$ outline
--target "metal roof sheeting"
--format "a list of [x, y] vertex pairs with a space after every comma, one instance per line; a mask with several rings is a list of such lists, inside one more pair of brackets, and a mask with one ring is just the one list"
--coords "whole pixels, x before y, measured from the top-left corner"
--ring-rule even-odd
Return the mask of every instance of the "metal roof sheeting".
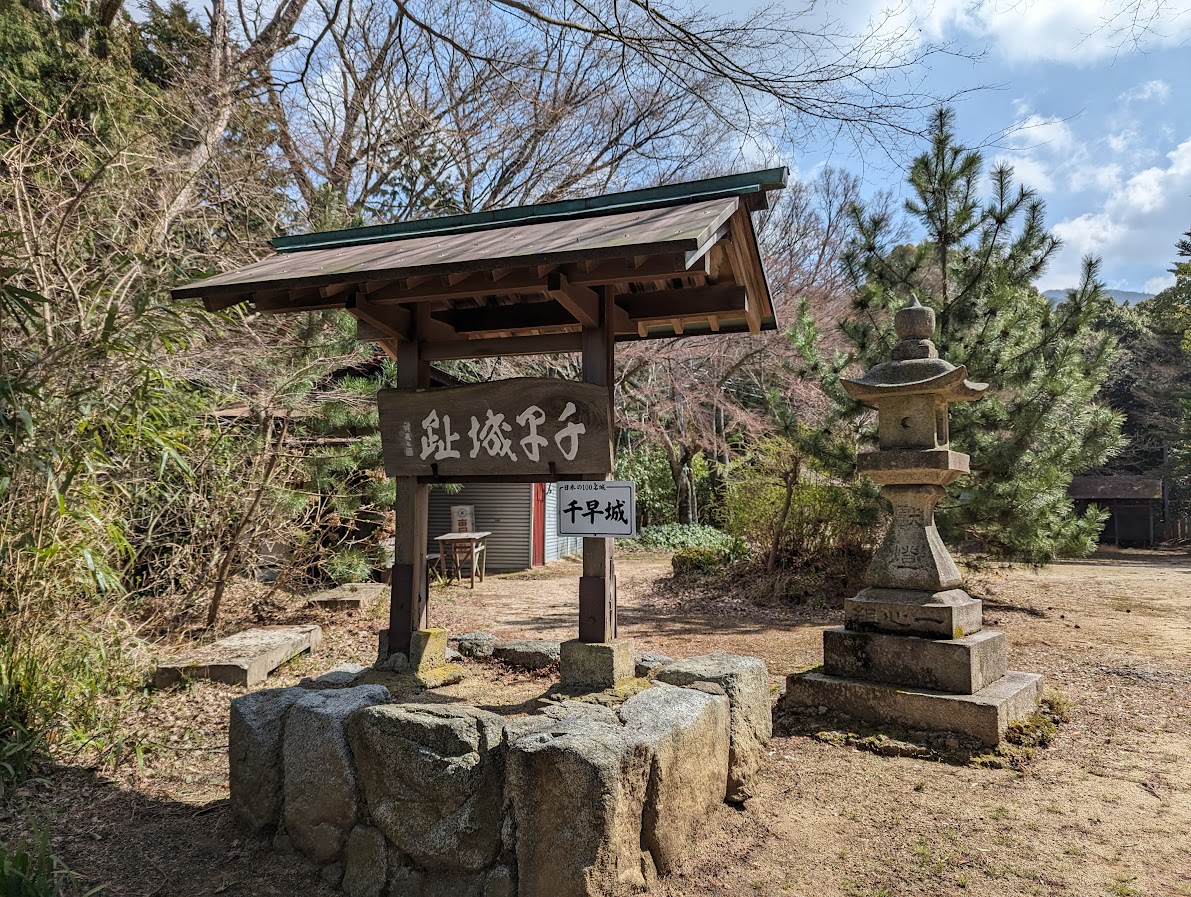
[[309, 234], [277, 237], [270, 242], [278, 252], [302, 251], [334, 245], [349, 245], [404, 239], [421, 235], [455, 233], [492, 229], [531, 222], [564, 219], [574, 220], [592, 215], [646, 208], [660, 208], [665, 206], [726, 197], [741, 197], [752, 211], [768, 207], [767, 192], [785, 188], [789, 169], [778, 168], [584, 198], [559, 201], [404, 222]]

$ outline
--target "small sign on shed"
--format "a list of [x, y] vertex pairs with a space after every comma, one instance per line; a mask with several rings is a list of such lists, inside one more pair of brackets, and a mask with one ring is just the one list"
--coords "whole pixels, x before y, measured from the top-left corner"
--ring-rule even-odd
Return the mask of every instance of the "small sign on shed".
[[470, 533], [476, 531], [474, 509], [475, 511], [475, 505], [452, 505], [450, 509], [452, 524], [452, 532], [459, 533]]
[[558, 534], [566, 536], [601, 537], [612, 538], [635, 537], [635, 483], [628, 481], [578, 481], [558, 483]]

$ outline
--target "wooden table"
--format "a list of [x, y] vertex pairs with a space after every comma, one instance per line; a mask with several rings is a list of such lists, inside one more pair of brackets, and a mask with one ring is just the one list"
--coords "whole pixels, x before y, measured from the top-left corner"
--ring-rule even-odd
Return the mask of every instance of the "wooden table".
[[454, 532], [434, 537], [440, 546], [440, 551], [444, 557], [449, 549], [453, 571], [462, 583], [461, 562], [466, 557], [470, 562], [470, 587], [474, 589], [476, 577], [477, 561], [479, 562], [480, 581], [483, 582], [486, 569], [486, 538], [493, 534], [489, 531], [477, 531], [475, 532]]

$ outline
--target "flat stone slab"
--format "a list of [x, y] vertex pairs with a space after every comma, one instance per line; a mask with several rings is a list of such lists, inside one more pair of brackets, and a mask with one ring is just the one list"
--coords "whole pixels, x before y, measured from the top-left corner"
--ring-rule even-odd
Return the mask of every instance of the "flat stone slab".
[[263, 682], [272, 671], [300, 653], [318, 648], [322, 638], [321, 628], [316, 623], [290, 626], [264, 626], [243, 631], [210, 644], [177, 661], [159, 665], [154, 676], [154, 687], [166, 688], [188, 678], [202, 678], [223, 683], [250, 687]]
[[635, 673], [637, 677], [646, 678], [651, 676], [666, 665], [674, 662], [674, 658], [667, 655], [655, 652], [643, 652], [635, 657]]
[[1004, 632], [984, 630], [961, 639], [929, 639], [876, 632], [855, 631], [838, 627], [824, 631], [824, 671], [826, 675], [860, 679], [961, 694], [974, 694], [1005, 675], [1008, 670]]
[[900, 635], [914, 635], [927, 638], [958, 639], [972, 634], [982, 629], [982, 604], [960, 588], [934, 592], [905, 589], [872, 588], [865, 589], [853, 597], [845, 599], [845, 626], [849, 629], [887, 632]]
[[995, 746], [1001, 741], [1008, 726], [1037, 712], [1041, 697], [1041, 674], [1009, 671], [1001, 678], [972, 695], [960, 695], [828, 675], [814, 672], [792, 675], [787, 679], [787, 690], [781, 701], [782, 706], [807, 707], [826, 706], [840, 713], [872, 723], [898, 725], [906, 728], [969, 735], [989, 746]]
[[559, 641], [529, 639], [512, 641], [500, 644], [493, 651], [494, 658], [507, 664], [531, 670], [544, 668], [560, 662], [561, 646]]
[[308, 605], [331, 611], [363, 611], [389, 591], [390, 586], [380, 583], [348, 583], [329, 590], [316, 593], [308, 599]]
[[480, 631], [448, 636], [448, 644], [454, 646], [461, 656], [473, 658], [486, 658], [492, 655], [499, 642], [496, 636], [490, 633]]

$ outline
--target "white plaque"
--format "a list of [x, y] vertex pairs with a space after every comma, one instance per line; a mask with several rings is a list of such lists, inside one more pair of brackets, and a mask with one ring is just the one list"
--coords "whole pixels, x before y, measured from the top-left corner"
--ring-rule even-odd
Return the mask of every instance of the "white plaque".
[[593, 481], [558, 482], [558, 534], [566, 536], [601, 537], [619, 538], [635, 536], [635, 483], [627, 481]]

